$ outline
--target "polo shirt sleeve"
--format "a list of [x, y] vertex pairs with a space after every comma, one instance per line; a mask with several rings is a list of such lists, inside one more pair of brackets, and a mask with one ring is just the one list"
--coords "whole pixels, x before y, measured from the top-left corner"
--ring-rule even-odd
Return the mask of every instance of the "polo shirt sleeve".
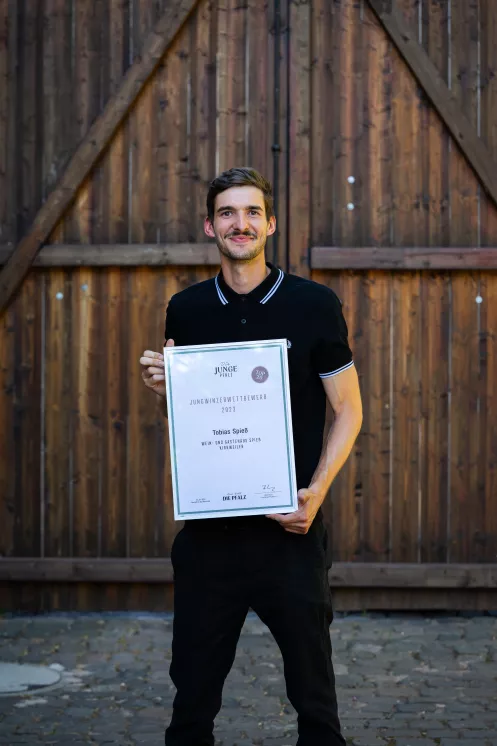
[[178, 316], [174, 301], [174, 295], [170, 300], [166, 310], [165, 333], [165, 342], [172, 338], [177, 345], [178, 341], [179, 323]]
[[332, 377], [354, 365], [351, 350], [348, 343], [348, 332], [346, 322], [343, 315], [341, 302], [332, 290], [324, 297], [319, 313], [319, 317], [316, 322], [317, 332], [313, 352], [314, 366], [321, 379]]

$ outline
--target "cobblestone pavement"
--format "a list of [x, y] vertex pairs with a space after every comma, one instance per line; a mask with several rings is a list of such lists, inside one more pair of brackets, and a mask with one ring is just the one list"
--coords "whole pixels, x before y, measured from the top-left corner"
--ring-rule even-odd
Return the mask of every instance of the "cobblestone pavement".
[[[497, 746], [497, 617], [398, 615], [338, 615], [331, 628], [341, 718], [347, 742], [359, 746], [423, 746], [434, 745]], [[61, 672], [61, 682], [50, 690], [43, 689], [26, 696], [0, 697], [0, 745], [20, 745], [69, 746], [87, 744], [130, 746], [147, 745], [162, 746], [164, 728], [170, 714], [174, 690], [168, 675], [172, 624], [170, 615], [58, 615], [0, 618], [0, 661], [46, 664]], [[217, 744], [225, 746], [293, 746], [297, 741], [295, 715], [286, 698], [280, 654], [267, 628], [253, 615], [245, 623], [234, 666], [226, 683], [223, 708], [216, 722]]]

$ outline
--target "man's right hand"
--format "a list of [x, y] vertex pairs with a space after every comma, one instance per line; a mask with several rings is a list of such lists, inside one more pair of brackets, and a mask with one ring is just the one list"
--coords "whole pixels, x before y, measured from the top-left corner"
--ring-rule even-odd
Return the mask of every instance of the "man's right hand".
[[[146, 350], [140, 360], [142, 367], [142, 378], [146, 386], [157, 394], [165, 399], [166, 395], [165, 379], [164, 362], [164, 358], [162, 353]], [[174, 346], [174, 339], [169, 339], [166, 343], [166, 347], [170, 347]]]

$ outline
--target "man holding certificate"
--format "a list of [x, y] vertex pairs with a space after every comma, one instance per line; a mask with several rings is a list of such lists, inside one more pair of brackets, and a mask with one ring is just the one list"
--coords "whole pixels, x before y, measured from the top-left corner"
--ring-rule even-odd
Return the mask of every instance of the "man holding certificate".
[[[350, 452], [362, 424], [361, 398], [340, 301], [330, 288], [284, 272], [264, 260], [266, 240], [276, 229], [270, 184], [254, 169], [232, 168], [212, 181], [207, 197], [206, 234], [217, 241], [222, 269], [215, 278], [188, 288], [172, 297], [167, 308], [165, 353], [146, 351], [141, 359], [144, 383], [162, 399], [169, 422], [175, 515], [186, 523], [175, 539], [171, 555], [175, 579], [175, 601], [171, 677], [177, 689], [171, 722], [166, 731], [166, 746], [214, 746], [213, 722], [220, 708], [224, 681], [232, 666], [241, 629], [250, 607], [268, 625], [282, 653], [288, 696], [298, 715], [298, 746], [344, 746], [337, 709], [329, 629], [333, 617], [327, 571], [330, 565], [321, 507], [330, 486]], [[334, 409], [335, 419], [323, 446], [326, 400]]]

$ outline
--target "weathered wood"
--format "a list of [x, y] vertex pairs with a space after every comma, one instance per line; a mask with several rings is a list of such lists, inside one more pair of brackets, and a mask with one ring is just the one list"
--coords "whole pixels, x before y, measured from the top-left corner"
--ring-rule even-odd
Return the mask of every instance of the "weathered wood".
[[216, 139], [216, 50], [213, 30], [216, 16], [215, 3], [204, 0], [198, 5], [198, 11], [193, 20], [192, 60], [191, 91], [191, 116], [192, 128], [190, 160], [192, 178], [192, 210], [189, 229], [197, 241], [202, 242], [206, 240], [204, 229], [204, 219], [206, 215], [206, 199], [209, 183], [215, 174], [216, 154], [213, 145]]
[[[390, 558], [391, 544], [390, 506], [393, 498], [391, 481], [392, 421], [391, 360], [393, 352], [391, 342], [392, 313], [391, 306], [392, 278], [390, 273], [373, 271], [356, 274], [361, 284], [361, 299], [359, 307], [362, 334], [356, 343], [353, 339], [354, 355], [361, 353], [358, 365], [363, 402], [364, 420], [359, 438], [361, 477], [356, 489], [362, 493], [362, 542], [360, 559], [366, 561], [386, 561]], [[366, 127], [362, 139], [363, 154], [358, 164], [358, 178], [362, 185], [360, 192], [363, 235], [370, 237], [376, 245], [389, 246], [392, 240], [393, 191], [392, 186], [393, 152], [392, 121], [392, 87], [393, 67], [391, 46], [385, 33], [371, 9], [364, 2], [364, 16], [362, 21], [363, 71], [364, 122], [375, 123]], [[350, 186], [350, 195], [354, 200], [356, 182]]]
[[[497, 555], [497, 512], [495, 500], [497, 493], [497, 347], [495, 343], [497, 336], [497, 277], [489, 272], [481, 272], [480, 294], [483, 300], [480, 306], [479, 354], [480, 358], [480, 408], [478, 486], [478, 502], [483, 503], [484, 517], [484, 528], [480, 535], [480, 557], [488, 562]], [[481, 2], [481, 136], [493, 155], [497, 158], [497, 16], [495, 4], [488, 0]], [[481, 246], [493, 245], [497, 240], [497, 209], [486, 196], [482, 193], [480, 214]]]
[[[0, 558], [0, 582], [63, 582], [80, 583], [84, 582], [107, 583], [170, 583], [174, 581], [171, 561], [168, 557], [149, 559], [105, 558], [43, 558]], [[329, 572], [330, 585], [335, 588], [357, 588], [454, 589], [494, 589], [497, 584], [497, 564], [459, 564], [373, 563], [335, 563]]]
[[311, 265], [313, 269], [357, 269], [412, 270], [454, 270], [497, 269], [497, 247], [478, 248], [450, 247], [397, 247], [393, 248], [375, 247], [350, 247], [316, 246], [311, 248]]
[[[142, 266], [187, 265], [196, 266], [200, 265], [219, 266], [219, 254], [215, 243], [143, 244], [81, 244], [56, 244], [44, 246], [40, 251], [33, 263], [33, 267], [133, 267]], [[11, 245], [0, 246], [0, 265], [5, 262], [12, 249]]]
[[[8, 207], [8, 191], [11, 186], [7, 168], [9, 160], [8, 148], [9, 120], [9, 111], [13, 115], [15, 111], [15, 106], [9, 95], [9, 31], [14, 19], [9, 19], [9, 3], [5, 2], [0, 6], [0, 235], [8, 236], [10, 219]], [[16, 52], [16, 47], [10, 48], [11, 54]]]
[[[421, 457], [422, 467], [420, 486], [421, 498], [420, 557], [423, 562], [442, 562], [447, 560], [448, 451], [449, 419], [449, 379], [450, 274], [442, 272], [423, 272], [421, 276], [421, 333], [423, 353], [421, 357]], [[422, 159], [424, 172], [423, 187], [423, 208], [427, 215], [427, 246], [449, 246], [449, 184], [448, 165], [450, 136], [435, 109], [423, 107]], [[448, 81], [449, 43], [448, 4], [432, 0], [426, 0], [423, 14], [422, 45], [444, 80]]]
[[[129, 338], [127, 326], [128, 290], [128, 277], [126, 268], [109, 268], [102, 272], [101, 338], [105, 341], [100, 351], [102, 375], [107, 384], [102, 386], [102, 443], [100, 519], [101, 523], [101, 556], [126, 556], [126, 494], [127, 382], [127, 349]], [[127, 239], [127, 226], [122, 217], [128, 210], [128, 187], [129, 161], [128, 156], [129, 118], [119, 129], [111, 143], [105, 164], [104, 177], [104, 226], [102, 230], [110, 241], [123, 242]], [[108, 67], [103, 94], [105, 100], [116, 92], [125, 73], [129, 58], [129, 4], [116, 0], [108, 4]], [[111, 594], [116, 590], [111, 586]]]
[[[311, 248], [311, 268], [317, 270], [325, 269], [336, 270], [448, 270], [492, 270], [497, 268], [497, 247], [474, 248], [422, 247], [409, 247], [405, 248], [316, 246]], [[177, 266], [199, 266], [203, 265], [215, 267], [219, 266], [219, 254], [215, 243], [145, 244], [61, 244], [45, 245], [40, 251], [33, 263], [33, 267], [100, 267]], [[13, 246], [0, 244], [0, 265], [5, 262]]]
[[[420, 331], [420, 272], [415, 271], [407, 273], [395, 273], [391, 281], [391, 333], [392, 355], [391, 362], [392, 411], [391, 538], [391, 562], [414, 562], [419, 560], [420, 472], [421, 468], [419, 430], [420, 413], [419, 388], [421, 356]], [[419, 196], [422, 192], [421, 129], [421, 95], [415, 79], [393, 50], [392, 100], [392, 187], [393, 191], [392, 234], [393, 245], [397, 247], [424, 245], [423, 229], [424, 217]], [[416, 28], [418, 6], [410, 0], [396, 0], [395, 8], [408, 29]]]
[[[449, 528], [448, 561], [468, 562], [479, 559], [479, 535], [484, 529], [481, 505], [478, 501], [478, 479], [480, 396], [479, 306], [476, 300], [480, 291], [479, 272], [454, 273], [451, 279], [451, 317], [449, 354], [451, 362], [450, 390], [451, 394], [449, 471], [450, 493], [447, 519]], [[479, 72], [479, 11], [477, 5], [461, 0], [451, 0], [451, 84], [454, 98], [476, 132], [478, 124]], [[468, 164], [457, 149], [451, 147], [449, 159], [450, 197], [451, 212], [450, 227], [450, 240], [453, 245], [458, 240], [463, 245], [479, 247], [479, 198], [480, 188]]]
[[287, 268], [290, 272], [305, 276], [309, 276], [308, 250], [311, 240], [310, 200], [311, 196], [311, 113], [310, 74], [312, 54], [309, 30], [311, 19], [310, 5], [296, 0], [289, 0], [289, 21], [290, 27], [289, 50], [289, 115], [288, 172], [286, 176], [288, 180], [288, 249]]
[[245, 67], [247, 79], [246, 90], [247, 99], [245, 103], [246, 108], [247, 125], [246, 132], [247, 136], [245, 161], [261, 172], [267, 179], [271, 180], [272, 164], [272, 153], [271, 149], [274, 124], [274, 119], [269, 117], [269, 99], [274, 97], [273, 79], [268, 73], [269, 69], [270, 37], [271, 28], [269, 16], [269, 3], [264, 0], [248, 0], [246, 31], [248, 38]]
[[141, 56], [128, 71], [118, 92], [107, 104], [101, 116], [97, 119], [71, 159], [55, 190], [50, 195], [40, 210], [29, 233], [22, 240], [0, 274], [0, 313], [4, 309], [28, 270], [40, 247], [74, 198], [77, 190], [108, 144], [112, 136], [152, 74], [181, 27], [196, 5], [198, 0], [179, 0], [168, 5], [167, 9], [146, 41]]
[[468, 120], [467, 115], [462, 113], [459, 101], [449, 89], [437, 69], [418, 42], [412, 35], [407, 24], [394, 4], [392, 6], [392, 12], [386, 12], [382, 0], [368, 0], [371, 6], [404, 59], [448, 128], [493, 201], [497, 204], [497, 168], [490, 152], [479, 138], [476, 129]]
[[44, 496], [44, 551], [47, 556], [70, 556], [72, 552], [73, 488], [70, 471], [72, 460], [73, 441], [71, 425], [71, 412], [73, 407], [72, 372], [74, 363], [71, 342], [72, 330], [71, 299], [72, 283], [64, 270], [53, 270], [46, 275], [44, 287], [44, 359], [45, 363], [44, 380]]

